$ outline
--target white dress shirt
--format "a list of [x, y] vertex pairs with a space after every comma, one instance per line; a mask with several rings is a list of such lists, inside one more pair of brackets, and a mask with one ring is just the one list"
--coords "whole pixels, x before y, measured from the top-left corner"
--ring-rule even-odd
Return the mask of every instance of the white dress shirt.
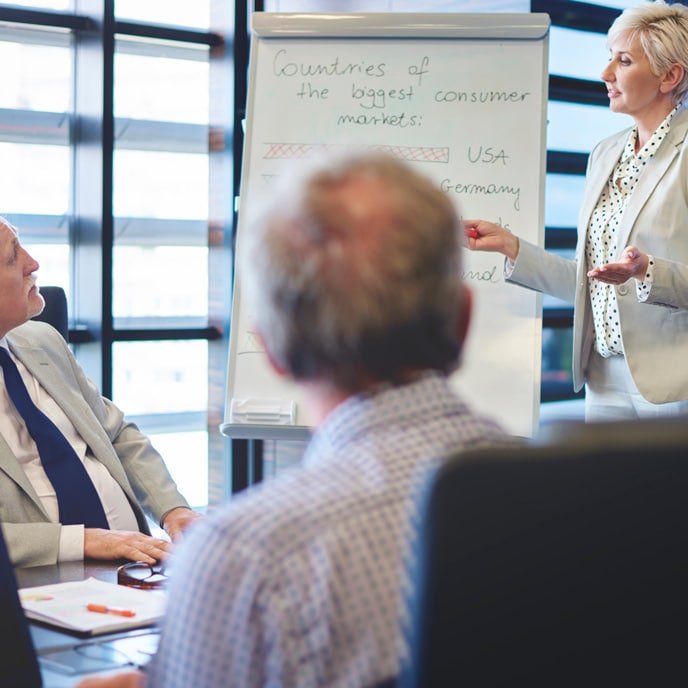
[[[59, 429], [73, 448], [77, 456], [83, 463], [100, 497], [110, 528], [114, 530], [139, 531], [136, 518], [125, 494], [104, 465], [94, 458], [86, 444], [62, 410], [24, 365], [10, 352], [33, 402]], [[59, 523], [59, 510], [55, 491], [42, 465], [36, 444], [30, 435], [22, 418], [9, 397], [4, 381], [4, 374], [0, 368], [0, 433], [14, 454], [39, 497], [43, 507], [52, 522]], [[64, 525], [61, 529], [58, 561], [83, 560], [84, 550], [84, 525]], [[9, 350], [6, 339], [1, 338], [0, 345]]]

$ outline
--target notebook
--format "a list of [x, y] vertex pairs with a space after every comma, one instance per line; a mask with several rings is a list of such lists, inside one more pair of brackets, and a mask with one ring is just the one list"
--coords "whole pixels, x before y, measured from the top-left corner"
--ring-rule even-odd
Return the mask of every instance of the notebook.
[[163, 614], [165, 600], [163, 591], [142, 590], [92, 578], [81, 581], [72, 581], [19, 589], [19, 596], [25, 615], [29, 618], [58, 628], [84, 635], [96, 635], [149, 626], [157, 622]]
[[149, 628], [91, 640], [84, 640], [50, 629], [31, 627], [21, 607], [14, 570], [9, 557], [3, 535], [0, 528], [0, 639], [0, 686], [8, 688], [71, 688], [87, 673], [110, 673], [127, 668], [131, 669], [146, 664], [157, 648], [158, 630]]

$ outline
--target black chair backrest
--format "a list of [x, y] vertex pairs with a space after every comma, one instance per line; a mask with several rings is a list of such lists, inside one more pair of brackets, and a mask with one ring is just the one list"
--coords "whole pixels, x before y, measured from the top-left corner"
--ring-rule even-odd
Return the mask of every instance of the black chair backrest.
[[61, 333], [65, 340], [68, 340], [68, 320], [67, 301], [65, 293], [62, 287], [54, 286], [41, 286], [40, 291], [45, 301], [45, 307], [41, 314], [32, 319], [45, 322], [51, 325]]
[[0, 685], [4, 688], [39, 688], [42, 684], [39, 670], [39, 666], [28, 623], [20, 603], [14, 569], [10, 560], [2, 530], [0, 528], [0, 638]]
[[601, 686], [685, 684], [688, 680], [688, 664], [685, 660], [688, 632], [688, 418], [679, 420], [568, 426], [553, 443], [543, 446], [475, 451], [449, 460], [434, 477], [427, 492], [420, 536], [416, 594], [412, 604], [411, 667], [400, 684], [411, 688], [436, 688], [440, 686]]

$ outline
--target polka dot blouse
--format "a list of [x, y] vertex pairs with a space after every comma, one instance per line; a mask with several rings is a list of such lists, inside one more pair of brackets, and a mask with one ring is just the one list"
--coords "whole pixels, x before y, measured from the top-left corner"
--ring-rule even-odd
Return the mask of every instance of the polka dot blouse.
[[[618, 260], [619, 251], [618, 240], [620, 221], [629, 199], [642, 173], [668, 132], [673, 115], [679, 110], [677, 106], [660, 125], [643, 148], [636, 155], [637, 127], [631, 131], [621, 156], [599, 198], [588, 225], [585, 254], [588, 270]], [[592, 307], [597, 352], [605, 357], [623, 353], [623, 346], [615, 286], [595, 280], [589, 280], [589, 291]], [[636, 295], [639, 301], [644, 301], [648, 298], [652, 284], [652, 269], [654, 262], [650, 255], [648, 270], [642, 281], [636, 280]]]

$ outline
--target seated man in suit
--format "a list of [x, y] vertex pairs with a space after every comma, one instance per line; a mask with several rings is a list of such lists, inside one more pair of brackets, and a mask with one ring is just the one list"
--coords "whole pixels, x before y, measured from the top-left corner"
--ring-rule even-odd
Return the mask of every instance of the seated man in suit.
[[178, 539], [182, 530], [199, 517], [178, 491], [159, 454], [133, 424], [126, 422], [120, 410], [110, 401], [102, 397], [78, 365], [62, 337], [49, 325], [29, 320], [41, 312], [44, 303], [34, 279], [38, 264], [21, 245], [16, 229], [0, 217], [0, 520], [13, 563], [18, 566], [41, 565], [84, 558], [141, 560], [151, 564], [166, 557], [171, 543], [151, 536], [144, 510], [160, 523], [172, 540]]
[[[472, 412], [446, 379], [457, 366], [468, 324], [471, 298], [460, 277], [461, 228], [452, 204], [436, 185], [392, 157], [359, 154], [309, 169], [305, 177], [290, 180], [248, 232], [243, 274], [255, 323], [274, 368], [299, 384], [317, 426], [301, 467], [240, 496], [197, 526], [176, 553], [159, 650], [147, 669], [145, 683], [150, 688], [217, 688], [221, 686], [371, 686], [397, 676], [408, 651], [403, 640], [404, 596], [410, 583], [405, 573], [420, 487], [439, 459], [460, 449], [509, 440], [495, 423]], [[86, 679], [83, 686], [132, 686], [144, 683], [143, 676], [131, 671], [112, 679]]]

